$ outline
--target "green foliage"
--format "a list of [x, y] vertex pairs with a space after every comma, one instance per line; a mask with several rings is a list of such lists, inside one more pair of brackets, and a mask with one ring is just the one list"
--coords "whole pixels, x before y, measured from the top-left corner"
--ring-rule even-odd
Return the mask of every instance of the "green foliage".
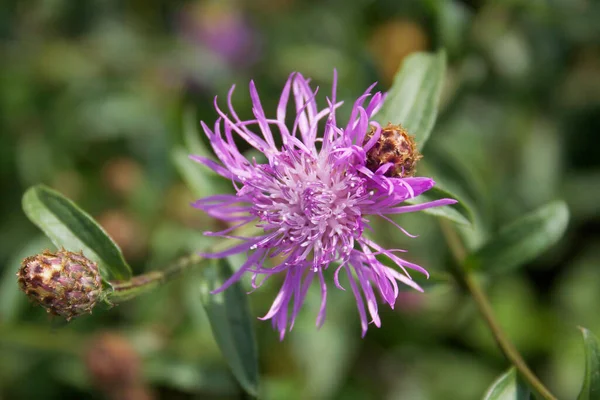
[[[0, 278], [0, 398], [101, 398], [82, 355], [93, 334], [107, 330], [128, 338], [142, 360], [145, 384], [157, 398], [243, 398], [213, 332], [198, 292], [202, 279], [192, 273], [125, 303], [66, 324], [34, 308], [14, 282], [21, 259], [48, 246], [22, 213], [21, 195], [29, 186], [44, 183], [90, 212], [122, 250], [128, 264], [138, 273], [159, 270], [182, 255], [228, 245], [227, 241], [201, 235], [225, 227], [189, 205], [200, 196], [233, 191], [231, 183], [188, 158], [192, 154], [214, 158], [198, 121], [214, 124], [213, 97], [225, 108], [227, 91], [234, 82], [238, 88], [232, 102], [241, 119], [252, 118], [246, 82], [255, 79], [267, 117], [274, 117], [282, 85], [291, 71], [300, 71], [320, 87], [315, 100], [324, 107], [335, 67], [338, 72], [339, 123], [346, 123], [351, 103], [375, 80], [381, 90], [393, 86], [378, 122], [403, 124], [416, 138], [421, 149], [428, 142], [419, 172], [442, 184], [418, 200], [457, 197], [461, 203], [435, 211], [456, 223], [474, 271], [484, 284], [499, 322], [534, 371], [539, 371], [558, 399], [575, 399], [585, 387], [583, 355], [577, 324], [599, 332], [598, 300], [600, 160], [597, 143], [600, 102], [600, 56], [597, 47], [600, 7], [592, 1], [538, 1], [470, 2], [455, 0], [302, 2], [293, 0], [160, 2], [152, 0], [117, 7], [108, 2], [5, 2], [0, 8], [0, 46], [4, 60], [0, 83]], [[351, 292], [330, 288], [326, 324], [318, 331], [313, 322], [320, 303], [319, 293], [308, 299], [283, 343], [268, 323], [255, 322], [254, 316], [265, 315], [282, 283], [276, 275], [248, 297], [257, 334], [261, 399], [393, 398], [470, 400], [481, 396], [504, 360], [471, 303], [446, 271], [450, 260], [438, 220], [417, 213], [398, 215], [393, 220], [420, 237], [411, 239], [373, 220], [374, 237], [388, 247], [408, 250], [398, 255], [427, 269], [432, 275], [410, 274], [426, 291], [402, 290], [394, 309], [380, 305], [382, 329], [371, 328], [362, 340]], [[558, 206], [550, 222], [537, 221], [513, 238], [498, 236], [498, 228], [557, 197], [568, 203], [569, 236], [557, 243], [566, 213]], [[242, 32], [241, 54], [236, 52], [236, 32]], [[242, 148], [247, 157], [264, 155]], [[527, 273], [516, 266], [529, 261]], [[218, 35], [204, 35], [217, 27]], [[500, 278], [495, 271], [511, 271]]]
[[417, 204], [446, 198], [450, 198], [458, 200], [457, 203], [447, 206], [431, 208], [424, 210], [425, 213], [436, 216], [446, 218], [456, 223], [464, 225], [470, 225], [472, 222], [472, 214], [468, 207], [458, 199], [456, 195], [435, 185], [433, 188], [413, 199], [407, 200], [406, 203], [411, 204]]
[[[190, 109], [186, 109], [183, 114], [182, 128], [183, 134], [183, 142], [188, 151], [193, 155], [206, 157], [210, 158], [212, 155], [211, 151], [206, 147], [200, 137], [204, 133], [200, 133], [200, 123], [195, 116], [196, 114]], [[207, 170], [214, 174], [212, 170]]]
[[527, 386], [522, 382], [514, 368], [510, 368], [507, 372], [500, 376], [490, 387], [484, 396], [484, 400], [530, 400], [530, 392]]
[[576, 400], [595, 400], [600, 399], [600, 343], [597, 337], [590, 331], [584, 328], [580, 328], [583, 336], [585, 351], [585, 374], [582, 388]]
[[469, 268], [494, 272], [504, 272], [518, 267], [532, 260], [553, 246], [563, 235], [566, 229], [569, 218], [568, 208], [564, 202], [557, 201], [546, 205], [522, 217], [503, 228], [484, 245], [468, 258], [466, 262]]
[[225, 280], [231, 276], [233, 271], [227, 259], [221, 259], [212, 262], [202, 270], [202, 280], [200, 284], [200, 297], [205, 307], [214, 337], [231, 369], [241, 386], [251, 395], [257, 396], [259, 388], [258, 359], [256, 341], [253, 326], [253, 321], [248, 304], [248, 297], [239, 281], [226, 290], [216, 294], [211, 294], [210, 292], [221, 287]]
[[85, 256], [98, 263], [100, 272], [104, 280], [128, 280], [131, 276], [131, 270], [124, 258], [119, 248], [96, 221], [71, 201], [52, 189], [42, 185], [38, 185], [26, 190], [22, 202], [23, 209], [29, 219], [41, 229], [52, 241], [58, 247], [63, 247], [70, 251], [83, 251]]
[[199, 197], [203, 197], [209, 195], [212, 189], [209, 179], [206, 173], [208, 169], [190, 160], [188, 152], [181, 146], [176, 146], [171, 151], [171, 157], [174, 165], [187, 185], [194, 194]]
[[386, 126], [388, 122], [402, 125], [410, 134], [414, 135], [419, 149], [423, 148], [428, 139], [438, 114], [438, 107], [446, 66], [446, 55], [442, 50], [435, 54], [421, 53], [412, 54], [405, 59], [401, 68], [395, 77], [394, 82], [388, 93], [384, 106], [376, 116], [379, 123]]
[[220, 192], [224, 192], [231, 191], [231, 183], [227, 180], [217, 174], [211, 169], [192, 160], [189, 156], [200, 156], [212, 159], [214, 157], [210, 151], [204, 144], [201, 139], [199, 130], [200, 124], [194, 117], [194, 113], [188, 109], [183, 113], [182, 126], [183, 146], [179, 145], [174, 146], [171, 150], [171, 159], [176, 169], [184, 181], [197, 198], [208, 196]]
[[358, 334], [358, 327], [348, 326], [344, 311], [353, 311], [354, 306], [354, 299], [343, 292], [329, 291], [328, 296], [328, 303], [330, 312], [327, 317], [327, 323], [315, 330], [315, 317], [321, 301], [321, 294], [317, 287], [312, 287], [308, 294], [304, 311], [299, 314], [294, 326], [293, 335], [286, 336], [286, 340], [290, 340], [294, 357], [297, 361], [302, 373], [306, 377], [307, 383], [301, 390], [301, 398], [330, 398], [343, 382], [343, 378], [356, 355], [356, 351], [361, 339]]

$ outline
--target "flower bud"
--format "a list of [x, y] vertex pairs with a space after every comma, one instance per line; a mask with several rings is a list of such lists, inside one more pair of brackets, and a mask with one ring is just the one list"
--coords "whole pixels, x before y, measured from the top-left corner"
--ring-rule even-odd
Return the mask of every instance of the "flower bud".
[[[387, 163], [393, 163], [392, 167], [388, 169], [384, 175], [390, 177], [406, 177], [413, 176], [416, 171], [416, 163], [423, 157], [417, 149], [414, 136], [410, 135], [403, 127], [389, 123], [386, 127], [382, 127], [379, 139], [367, 152], [366, 167], [375, 172], [381, 166]], [[375, 130], [373, 127], [366, 135], [364, 145], [373, 137]]]
[[68, 320], [85, 313], [90, 313], [102, 293], [102, 282], [96, 263], [86, 258], [82, 252], [74, 253], [63, 249], [55, 253], [46, 250], [40, 254], [25, 258], [17, 275], [20, 288], [33, 300], [43, 306], [51, 314], [63, 316]]

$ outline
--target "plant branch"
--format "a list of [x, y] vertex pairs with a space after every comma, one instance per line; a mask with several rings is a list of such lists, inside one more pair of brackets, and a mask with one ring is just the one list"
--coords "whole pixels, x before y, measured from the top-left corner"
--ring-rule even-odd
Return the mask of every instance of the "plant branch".
[[203, 258], [196, 254], [191, 254], [183, 257], [177, 260], [162, 271], [153, 271], [140, 275], [134, 277], [127, 281], [114, 281], [110, 282], [113, 290], [109, 294], [107, 299], [111, 302], [119, 302], [128, 300], [141, 294], [153, 289], [161, 284], [169, 281], [194, 265], [199, 265]]
[[[172, 279], [192, 267], [201, 265], [205, 258], [195, 253], [180, 258], [164, 269], [158, 270], [135, 276], [127, 281], [109, 281], [113, 291], [108, 291], [106, 300], [109, 302], [120, 302], [128, 300], [153, 289], [158, 286]], [[235, 245], [227, 240], [222, 240], [205, 250], [208, 252], [217, 252], [225, 250]], [[253, 236], [260, 232], [260, 228], [253, 226], [248, 226], [237, 231], [238, 236]]]
[[448, 221], [444, 220], [440, 220], [442, 231], [453, 255], [460, 268], [455, 274], [459, 281], [467, 290], [475, 302], [479, 311], [489, 328], [498, 346], [504, 355], [515, 367], [522, 376], [535, 391], [546, 400], [557, 400], [552, 394], [530, 369], [518, 351], [510, 341], [502, 329], [497, 321], [490, 303], [488, 299], [483, 291], [471, 274], [467, 272], [463, 266], [467, 253], [458, 234]]

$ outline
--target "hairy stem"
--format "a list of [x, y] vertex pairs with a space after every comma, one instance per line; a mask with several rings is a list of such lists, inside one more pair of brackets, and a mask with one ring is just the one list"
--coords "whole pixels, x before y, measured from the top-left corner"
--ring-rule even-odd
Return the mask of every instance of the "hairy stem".
[[108, 300], [112, 302], [119, 302], [127, 300], [153, 289], [159, 285], [170, 280], [194, 265], [199, 265], [203, 258], [196, 254], [190, 254], [179, 259], [162, 271], [153, 271], [140, 275], [134, 277], [127, 281], [116, 281], [110, 282], [113, 290], [109, 295]]
[[502, 329], [497, 321], [490, 303], [488, 299], [483, 291], [471, 274], [466, 271], [462, 266], [467, 253], [458, 234], [451, 224], [445, 220], [440, 220], [442, 231], [446, 239], [452, 253], [457, 263], [461, 268], [455, 272], [459, 281], [469, 293], [475, 302], [479, 311], [489, 328], [498, 346], [504, 355], [515, 367], [521, 375], [536, 392], [545, 400], [556, 400], [556, 398], [544, 385], [530, 369], [518, 351], [510, 341]]
[[[140, 275], [135, 276], [127, 281], [109, 281], [112, 289], [107, 295], [107, 302], [120, 302], [128, 300], [153, 289], [177, 276], [192, 267], [201, 265], [201, 262], [205, 260], [203, 257], [197, 254], [190, 254], [179, 259], [167, 267], [161, 270], [153, 271]], [[234, 245], [228, 240], [220, 240], [208, 249], [207, 252], [217, 252], [225, 250]], [[260, 228], [253, 226], [246, 226], [237, 232], [237, 236], [253, 236], [260, 232]]]

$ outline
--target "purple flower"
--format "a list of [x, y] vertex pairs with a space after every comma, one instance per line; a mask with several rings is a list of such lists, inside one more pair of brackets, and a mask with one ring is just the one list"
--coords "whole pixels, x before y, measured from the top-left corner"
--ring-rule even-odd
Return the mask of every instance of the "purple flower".
[[[220, 117], [212, 129], [202, 122], [202, 126], [220, 163], [197, 155], [192, 158], [232, 181], [236, 194], [220, 194], [198, 200], [193, 205], [214, 217], [232, 224], [229, 229], [207, 235], [238, 239], [240, 243], [226, 251], [202, 255], [214, 259], [239, 253], [247, 253], [247, 260], [215, 293], [224, 290], [246, 273], [252, 273], [252, 285], [255, 289], [274, 274], [285, 274], [283, 284], [270, 309], [262, 319], [271, 319], [282, 340], [288, 325], [290, 330], [313, 281], [320, 285], [322, 300], [316, 326], [321, 326], [325, 320], [327, 289], [325, 274], [331, 272], [336, 287], [343, 290], [341, 279], [345, 275], [356, 300], [364, 337], [369, 321], [380, 327], [377, 297], [393, 307], [399, 294], [398, 282], [423, 291], [411, 278], [407, 270], [411, 269], [428, 275], [424, 268], [398, 257], [398, 249], [384, 249], [366, 235], [371, 217], [384, 218], [406, 233], [386, 215], [399, 214], [455, 203], [451, 198], [415, 205], [401, 205], [405, 200], [413, 198], [433, 187], [433, 179], [421, 177], [389, 177], [386, 173], [394, 165], [386, 162], [374, 171], [366, 167], [367, 152], [379, 141], [383, 129], [370, 118], [382, 107], [386, 95], [378, 92], [371, 96], [372, 85], [354, 104], [347, 125], [338, 125], [335, 111], [343, 102], [336, 102], [336, 73], [331, 98], [327, 98], [328, 107], [319, 110], [315, 99], [318, 89], [313, 90], [302, 74], [292, 73], [283, 88], [275, 118], [266, 117], [254, 83], [250, 82], [254, 119], [241, 121], [231, 105], [232, 87], [228, 95], [228, 114], [219, 109], [215, 97], [215, 106]], [[266, 156], [268, 163], [261, 164], [243, 157], [235, 142], [237, 136]], [[231, 231], [247, 224], [256, 224], [263, 232], [255, 237], [230, 236]], [[291, 95], [295, 109], [292, 125], [285, 122]], [[282, 261], [272, 268], [265, 261], [276, 256]], [[389, 267], [381, 261], [382, 257], [388, 259], [396, 268]]]

